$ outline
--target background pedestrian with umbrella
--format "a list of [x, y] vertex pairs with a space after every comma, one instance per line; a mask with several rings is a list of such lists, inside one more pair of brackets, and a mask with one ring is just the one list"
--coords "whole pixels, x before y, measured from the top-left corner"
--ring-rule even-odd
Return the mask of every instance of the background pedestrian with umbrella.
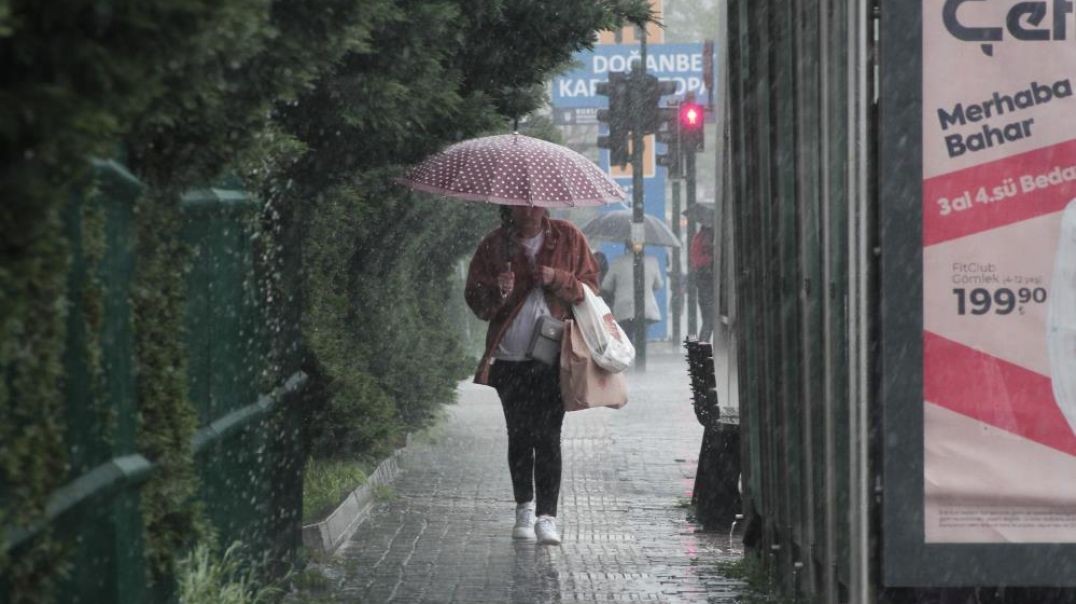
[[699, 341], [708, 342], [712, 338], [714, 321], [714, 233], [713, 229], [715, 204], [699, 202], [690, 210], [684, 211], [684, 215], [693, 212], [695, 219], [701, 226], [692, 238], [689, 249], [689, 265], [694, 275], [694, 283], [697, 288], [697, 297], [699, 309], [702, 319], [698, 335]]
[[571, 306], [584, 300], [583, 286], [598, 292], [598, 269], [584, 234], [569, 222], [550, 218], [546, 208], [602, 205], [625, 199], [624, 191], [588, 159], [562, 146], [517, 134], [483, 137], [454, 145], [416, 166], [402, 182], [411, 188], [459, 199], [489, 202], [513, 207], [502, 215], [502, 225], [487, 235], [479, 245], [471, 261], [465, 291], [466, 302], [478, 318], [489, 321], [485, 350], [474, 381], [495, 387], [502, 403], [508, 435], [508, 460], [516, 506], [515, 539], [537, 539], [540, 544], [560, 544], [556, 520], [562, 469], [560, 434], [565, 411], [561, 397], [559, 367], [528, 357], [528, 346], [543, 317], [571, 318]]
[[[632, 212], [628, 210], [617, 210], [599, 215], [583, 226], [582, 231], [592, 240], [625, 241], [625, 253], [612, 261], [601, 285], [602, 292], [613, 301], [611, 305], [614, 315], [636, 347], [640, 345], [635, 339], [634, 263], [631, 232]], [[662, 320], [655, 293], [664, 285], [657, 259], [652, 256], [645, 256], [643, 269], [644, 281], [644, 317], [648, 325]], [[651, 215], [644, 215], [644, 244], [671, 247], [680, 247], [677, 238], [663, 221]]]
[[[631, 241], [632, 210], [615, 210], [600, 214], [582, 226], [581, 230], [589, 239], [622, 242]], [[663, 221], [653, 215], [644, 215], [644, 244], [651, 246], [681, 247], [675, 235]]]

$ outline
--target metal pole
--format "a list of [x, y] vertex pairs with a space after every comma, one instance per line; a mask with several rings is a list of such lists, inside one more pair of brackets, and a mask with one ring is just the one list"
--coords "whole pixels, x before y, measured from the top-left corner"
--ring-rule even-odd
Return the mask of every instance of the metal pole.
[[[685, 162], [686, 176], [686, 205], [688, 212], [687, 240], [690, 244], [696, 232], [696, 222], [694, 210], [696, 202], [696, 151], [692, 145], [687, 145], [683, 152], [683, 158]], [[687, 301], [688, 335], [697, 335], [697, 295], [694, 269], [689, 261], [687, 275]]]
[[822, 364], [824, 375], [822, 406], [823, 410], [823, 485], [824, 531], [822, 536], [823, 604], [839, 604], [839, 596], [837, 534], [841, 528], [837, 526], [838, 509], [836, 422], [838, 393], [836, 389], [837, 372], [845, 370], [835, 364], [836, 350], [835, 335], [842, 326], [834, 308], [834, 290], [830, 284], [835, 283], [833, 254], [842, 252], [834, 250], [832, 222], [833, 187], [832, 174], [834, 169], [831, 136], [834, 132], [831, 111], [834, 103], [831, 71], [833, 67], [832, 50], [834, 43], [831, 39], [836, 0], [821, 0], [818, 5], [820, 43], [820, 114], [821, 150], [820, 157], [822, 186], [821, 197], [821, 231], [823, 294], [823, 347]]
[[[715, 152], [715, 169], [718, 176], [715, 191], [714, 250], [718, 260], [714, 269], [714, 350], [724, 344], [725, 354], [725, 404], [738, 408], [738, 396], [733, 396], [733, 373], [736, 369], [735, 362], [733, 328], [734, 313], [731, 291], [734, 278], [732, 256], [732, 223], [731, 200], [732, 193], [731, 136], [728, 117], [730, 112], [728, 77], [729, 31], [728, 0], [718, 0], [718, 16], [717, 39], [725, 42], [714, 59], [717, 65], [715, 86], [717, 94], [711, 93], [710, 100], [717, 98], [719, 110], [714, 112], [716, 137]], [[728, 328], [722, 329], [722, 296], [728, 297], [727, 312]]]
[[632, 171], [633, 193], [633, 216], [632, 243], [634, 258], [634, 338], [636, 351], [635, 367], [639, 371], [646, 371], [646, 351], [647, 327], [645, 315], [645, 300], [644, 291], [645, 285], [643, 232], [644, 234], [644, 203], [643, 150], [644, 140], [643, 125], [642, 88], [646, 72], [647, 45], [646, 40], [646, 27], [640, 27], [640, 64], [632, 69], [629, 90], [632, 125]]
[[[672, 268], [670, 278], [672, 289], [671, 303], [672, 335], [674, 344], [679, 345], [681, 341], [681, 324], [683, 309], [682, 274], [682, 261], [680, 248], [672, 248]], [[681, 241], [680, 219], [681, 215], [681, 184], [679, 178], [671, 180], [672, 190], [671, 194], [672, 200], [672, 210], [671, 227], [677, 241]]]
[[870, 283], [871, 249], [869, 229], [871, 204], [869, 183], [870, 151], [868, 115], [870, 103], [871, 49], [868, 34], [873, 18], [872, 1], [859, 0], [848, 7], [848, 43], [854, 51], [848, 54], [848, 151], [849, 155], [848, 186], [850, 200], [848, 205], [849, 305], [849, 414], [849, 521], [850, 593], [852, 598], [864, 604], [875, 602], [871, 570], [870, 515], [871, 478], [869, 470], [870, 440], [869, 422], [870, 396]]

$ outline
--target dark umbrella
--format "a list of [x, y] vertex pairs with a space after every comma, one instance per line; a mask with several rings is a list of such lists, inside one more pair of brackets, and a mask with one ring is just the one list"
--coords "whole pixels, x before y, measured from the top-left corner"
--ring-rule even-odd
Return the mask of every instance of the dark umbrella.
[[563, 146], [516, 133], [478, 138], [457, 143], [430, 157], [411, 169], [399, 182], [415, 190], [463, 200], [479, 201], [503, 205], [551, 207], [597, 206], [624, 200], [627, 196], [619, 185], [587, 158]]
[[[626, 242], [631, 240], [632, 210], [616, 210], [604, 213], [596, 217], [583, 226], [581, 230], [591, 239]], [[644, 215], [644, 244], [649, 245], [672, 247], [680, 247], [679, 241], [666, 224], [656, 217], [649, 215]]]
[[712, 227], [714, 224], [715, 211], [716, 207], [714, 203], [706, 202], [698, 202], [692, 207], [682, 212], [685, 216], [693, 217], [700, 225]]

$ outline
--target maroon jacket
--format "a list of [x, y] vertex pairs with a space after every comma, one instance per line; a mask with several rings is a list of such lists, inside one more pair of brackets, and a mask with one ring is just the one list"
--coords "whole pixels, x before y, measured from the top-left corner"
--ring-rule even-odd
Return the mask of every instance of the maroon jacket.
[[[502, 226], [486, 236], [479, 245], [470, 264], [465, 292], [465, 300], [477, 317], [489, 321], [485, 352], [476, 372], [475, 383], [488, 384], [492, 356], [511, 322], [522, 307], [529, 292], [540, 279], [540, 274], [532, 270], [521, 245], [512, 239], [508, 230]], [[582, 284], [587, 283], [595, 293], [598, 289], [598, 267], [590, 252], [586, 238], [578, 228], [566, 221], [544, 218], [543, 225], [545, 236], [544, 242], [535, 259], [535, 266], [549, 266], [555, 270], [554, 281], [545, 288], [545, 299], [552, 315], [560, 320], [570, 318], [572, 305], [583, 300]], [[497, 275], [507, 270], [509, 260], [515, 277], [513, 292], [503, 300], [497, 282]]]

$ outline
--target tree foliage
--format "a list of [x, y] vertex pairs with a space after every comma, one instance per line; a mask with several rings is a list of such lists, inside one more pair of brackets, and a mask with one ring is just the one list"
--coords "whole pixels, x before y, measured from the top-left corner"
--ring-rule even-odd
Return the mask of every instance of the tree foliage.
[[468, 371], [457, 335], [444, 310], [451, 272], [460, 256], [470, 252], [491, 220], [474, 218], [475, 209], [456, 203], [420, 204], [389, 183], [393, 167], [415, 161], [450, 142], [505, 128], [509, 120], [530, 113], [543, 99], [535, 91], [555, 67], [566, 64], [572, 52], [589, 44], [595, 30], [626, 18], [645, 19], [650, 11], [647, 2], [574, 3], [492, 0], [477, 2], [407, 0], [374, 4], [396, 10], [371, 9], [383, 16], [368, 45], [351, 51], [295, 103], [279, 108], [279, 127], [300, 142], [305, 151], [285, 170], [270, 174], [260, 188], [292, 232], [278, 241], [282, 248], [301, 246], [306, 250], [307, 263], [289, 268], [285, 257], [275, 273], [304, 272], [305, 315], [280, 320], [285, 324], [301, 323], [309, 340], [308, 357], [318, 373], [333, 383], [331, 398], [319, 422], [318, 452], [323, 455], [352, 453], [391, 442], [393, 433], [422, 422], [436, 404], [451, 399], [453, 382]]
[[[265, 255], [260, 271], [276, 323], [271, 382], [287, 376], [295, 354], [320, 377], [326, 397], [316, 417], [322, 452], [376, 450], [450, 398], [454, 381], [469, 371], [445, 309], [449, 274], [488, 224], [482, 209], [413, 199], [390, 183], [400, 168], [453, 141], [501, 129], [541, 103], [541, 83], [575, 51], [590, 44], [597, 29], [649, 17], [644, 0], [0, 0], [0, 267], [0, 423], [0, 521], [26, 525], [41, 517], [49, 493], [67, 478], [62, 397], [68, 244], [60, 219], [65, 202], [84, 186], [89, 156], [120, 157], [149, 188], [139, 211], [134, 306], [140, 423], [139, 449], [163, 468], [146, 489], [145, 524], [155, 570], [167, 573], [196, 520], [189, 499], [197, 490], [188, 445], [194, 422], [184, 376], [182, 256], [176, 220], [177, 191], [236, 175], [266, 203], [258, 243]], [[48, 592], [42, 578], [55, 549], [42, 539], [34, 553], [0, 564], [10, 584], [25, 585], [31, 599]]]

